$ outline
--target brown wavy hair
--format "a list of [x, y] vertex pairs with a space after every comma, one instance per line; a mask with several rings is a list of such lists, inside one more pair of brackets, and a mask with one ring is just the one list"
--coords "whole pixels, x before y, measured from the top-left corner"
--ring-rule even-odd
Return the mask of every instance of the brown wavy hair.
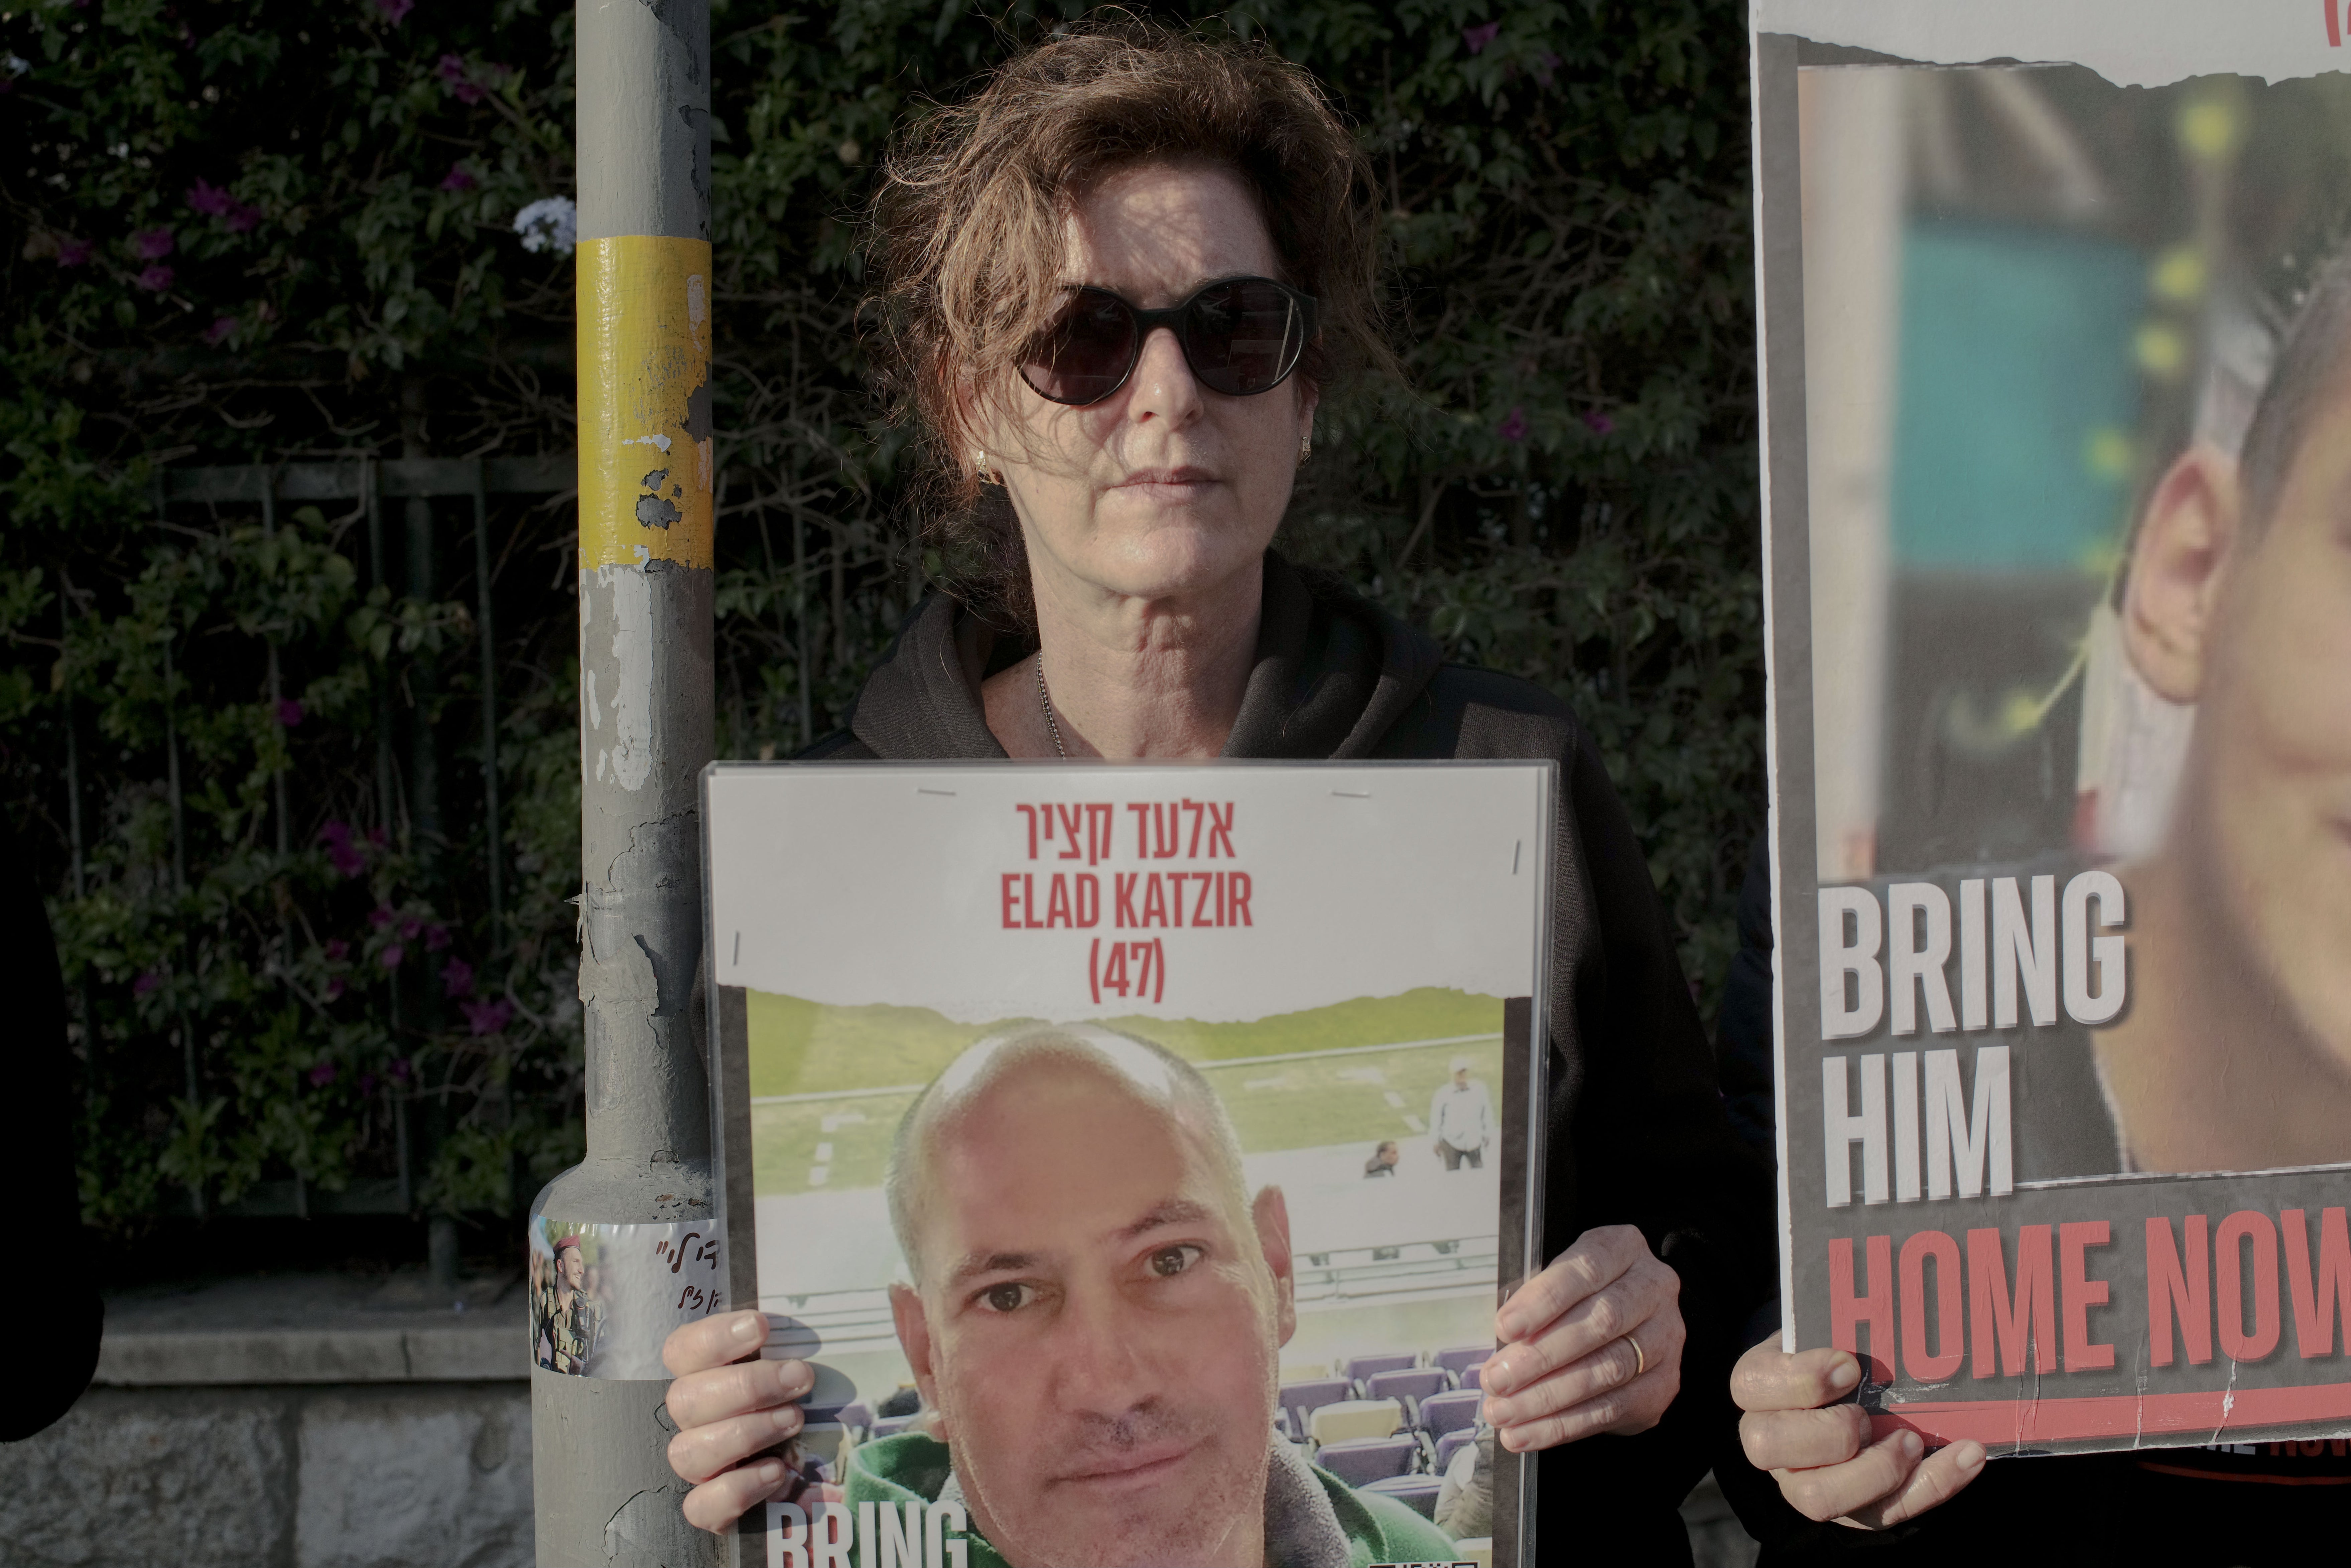
[[868, 319], [878, 327], [871, 340], [893, 416], [916, 427], [927, 463], [921, 496], [923, 541], [943, 550], [957, 594], [1009, 630], [1032, 630], [1033, 604], [1021, 532], [1002, 489], [983, 484], [971, 459], [982, 402], [1013, 395], [1020, 351], [1049, 327], [1061, 304], [1067, 211], [1090, 184], [1120, 169], [1152, 161], [1207, 163], [1232, 170], [1257, 199], [1287, 282], [1320, 299], [1320, 329], [1299, 371], [1320, 389], [1365, 368], [1394, 372], [1378, 281], [1378, 193], [1371, 165], [1317, 80], [1260, 43], [1180, 31], [1123, 16], [1081, 25], [1023, 49], [988, 73], [967, 98], [916, 119], [887, 155], [873, 207]]

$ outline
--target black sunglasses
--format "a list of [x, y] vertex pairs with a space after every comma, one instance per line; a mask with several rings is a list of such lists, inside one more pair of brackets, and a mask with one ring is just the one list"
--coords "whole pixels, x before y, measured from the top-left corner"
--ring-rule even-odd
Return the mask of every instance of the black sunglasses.
[[1029, 388], [1056, 403], [1079, 407], [1096, 402], [1117, 392], [1132, 374], [1148, 334], [1163, 326], [1173, 329], [1193, 375], [1203, 385], [1224, 395], [1245, 396], [1270, 391], [1292, 374], [1315, 331], [1316, 299], [1270, 278], [1246, 277], [1210, 283], [1177, 307], [1153, 310], [1140, 309], [1109, 290], [1091, 286], [1075, 288], [1063, 312], [1023, 357], [1019, 371]]

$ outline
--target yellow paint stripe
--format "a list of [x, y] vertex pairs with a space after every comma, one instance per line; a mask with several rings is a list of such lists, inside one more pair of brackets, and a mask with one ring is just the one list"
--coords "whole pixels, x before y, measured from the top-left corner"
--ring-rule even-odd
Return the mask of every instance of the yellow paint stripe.
[[705, 570], [713, 565], [713, 448], [709, 432], [710, 244], [700, 240], [631, 235], [581, 242], [577, 251], [580, 477], [580, 564], [583, 570], [661, 559]]

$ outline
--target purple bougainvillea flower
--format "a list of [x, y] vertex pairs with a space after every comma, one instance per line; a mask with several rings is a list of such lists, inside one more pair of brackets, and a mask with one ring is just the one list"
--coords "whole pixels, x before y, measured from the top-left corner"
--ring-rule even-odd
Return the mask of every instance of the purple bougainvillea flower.
[[387, 906], [381, 905], [370, 912], [369, 918], [371, 925], [378, 929], [381, 929], [389, 925], [394, 918], [394, 912]]
[[1595, 412], [1585, 413], [1583, 420], [1586, 426], [1597, 434], [1604, 435], [1612, 433], [1614, 427], [1613, 420], [1606, 414]]
[[233, 204], [225, 215], [225, 226], [233, 233], [248, 233], [257, 226], [263, 215], [259, 207], [247, 204], [238, 203]]
[[159, 970], [151, 969], [141, 973], [135, 978], [132, 988], [134, 997], [144, 997], [161, 985], [162, 977]]
[[410, 915], [402, 920], [399, 929], [399, 935], [404, 940], [413, 940], [423, 929], [423, 922], [417, 916]]
[[391, 25], [396, 26], [402, 24], [413, 8], [416, 0], [374, 0], [375, 6], [381, 16]]
[[[339, 873], [346, 877], [357, 875], [364, 867], [364, 859], [352, 842], [350, 827], [339, 820], [330, 820], [320, 828], [319, 837], [327, 845], [330, 862]], [[341, 944], [330, 944], [330, 951]]]
[[437, 923], [426, 927], [425, 935], [428, 950], [437, 952], [444, 949], [450, 945], [451, 936], [447, 925]]
[[474, 175], [460, 164], [454, 163], [439, 185], [439, 189], [445, 193], [460, 193], [475, 189], [478, 183]]
[[445, 85], [454, 85], [467, 80], [467, 69], [465, 60], [459, 56], [453, 53], [444, 53], [439, 59], [435, 68], [436, 73]]
[[411, 1063], [409, 1058], [402, 1057], [393, 1060], [390, 1064], [390, 1075], [397, 1082], [407, 1082], [411, 1073]]
[[1547, 89], [1553, 85], [1554, 73], [1561, 61], [1555, 53], [1546, 50], [1537, 56], [1532, 72], [1541, 86]]
[[61, 267], [73, 267], [85, 265], [93, 254], [94, 246], [90, 242], [70, 239], [59, 239], [56, 252], [56, 264]]
[[378, 960], [381, 967], [387, 971], [395, 970], [404, 959], [405, 950], [401, 943], [392, 943], [382, 949]]
[[176, 277], [173, 267], [158, 262], [149, 266], [139, 274], [136, 282], [139, 287], [152, 292], [162, 293], [172, 287]]
[[1499, 425], [1498, 431], [1503, 439], [1514, 443], [1523, 442], [1529, 434], [1529, 424], [1523, 406], [1513, 406]]
[[280, 699], [276, 711], [278, 722], [284, 727], [289, 728], [298, 727], [302, 722], [305, 716], [304, 706], [298, 699]]
[[348, 958], [350, 948], [349, 943], [343, 939], [336, 938], [328, 941], [325, 945], [326, 956], [332, 962], [342, 962]]
[[315, 1088], [323, 1087], [333, 1082], [337, 1075], [337, 1068], [331, 1061], [319, 1062], [307, 1073], [308, 1082]]
[[[218, 317], [204, 332], [203, 339], [207, 344], [217, 346], [233, 335], [238, 324], [235, 317]], [[281, 709], [289, 706], [296, 709], [298, 716], [299, 703], [281, 703]], [[292, 723], [299, 723], [298, 716]]]
[[325, 988], [325, 1000], [331, 1002], [340, 998], [347, 988], [345, 979], [340, 977], [334, 977], [329, 979]]
[[473, 989], [474, 971], [470, 965], [461, 958], [453, 956], [447, 961], [442, 972], [445, 996], [453, 998], [469, 996]]
[[200, 176], [186, 193], [187, 205], [201, 214], [224, 217], [236, 205], [235, 199], [226, 190], [213, 186]]
[[154, 260], [172, 254], [175, 246], [175, 234], [169, 226], [159, 226], [139, 232], [132, 236], [133, 250], [141, 259]]
[[1463, 38], [1470, 53], [1476, 55], [1493, 43], [1500, 30], [1501, 24], [1498, 21], [1463, 29]]
[[497, 1034], [510, 1020], [514, 1012], [513, 1005], [504, 998], [492, 1001], [469, 1001], [461, 1005], [467, 1019], [471, 1033], [476, 1036]]

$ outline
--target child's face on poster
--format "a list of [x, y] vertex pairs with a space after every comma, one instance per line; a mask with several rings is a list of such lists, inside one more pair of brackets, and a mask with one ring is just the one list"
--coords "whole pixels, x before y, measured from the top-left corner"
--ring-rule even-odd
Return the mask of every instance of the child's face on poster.
[[2174, 528], [2133, 596], [2154, 605], [2166, 634], [2134, 659], [2164, 695], [2196, 706], [2195, 733], [2182, 780], [2173, 844], [2222, 942], [2262, 973], [2262, 990], [2281, 998], [2311, 1040], [2348, 1069], [2351, 1062], [2351, 364], [2309, 421], [2266, 519], [2246, 517], [2233, 473], [2220, 472], [2204, 506], [2211, 519]]
[[1258, 1550], [1280, 1347], [1290, 1330], [1288, 1224], [1279, 1193], [1269, 1189], [1251, 1207], [1186, 1120], [1102, 1074], [1044, 1066], [1009, 1073], [933, 1134], [921, 1220], [922, 1292], [895, 1291], [899, 1329], [982, 1531], [1012, 1562], [1218, 1562]]

